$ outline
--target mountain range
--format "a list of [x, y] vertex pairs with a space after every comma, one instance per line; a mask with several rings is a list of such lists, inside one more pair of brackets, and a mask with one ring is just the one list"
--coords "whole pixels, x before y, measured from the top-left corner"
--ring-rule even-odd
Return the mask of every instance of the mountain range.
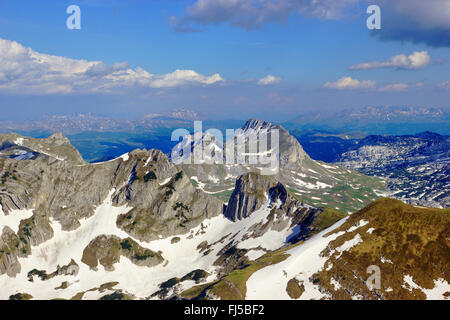
[[292, 121], [288, 121], [285, 125], [288, 129], [302, 129], [304, 130], [313, 129], [344, 132], [364, 132], [368, 134], [389, 135], [402, 135], [427, 131], [431, 131], [446, 135], [450, 134], [450, 112], [449, 108], [418, 107], [406, 106], [367, 106], [357, 108], [345, 109], [333, 112], [322, 112], [318, 113], [312, 112], [301, 115]]
[[[450, 296], [449, 253], [450, 209], [437, 209], [409, 205], [397, 200], [380, 198], [385, 182], [339, 166], [312, 160], [293, 136], [283, 127], [258, 120], [250, 120], [242, 130], [255, 129], [259, 137], [269, 128], [280, 130], [280, 169], [278, 174], [264, 175], [259, 166], [239, 165], [214, 170], [212, 165], [198, 164], [176, 165], [160, 150], [136, 150], [105, 162], [88, 163], [61, 133], [42, 139], [34, 139], [14, 134], [0, 135], [0, 226], [0, 269], [1, 299], [101, 299], [106, 300], [143, 299], [445, 299]], [[373, 285], [367, 285], [372, 268], [378, 268], [381, 279]], [[227, 197], [222, 190], [229, 185], [230, 192]], [[215, 183], [219, 192], [212, 191]]]
[[[450, 134], [449, 126], [450, 120], [450, 112], [448, 108], [385, 106], [369, 106], [350, 109], [345, 109], [333, 112], [300, 112], [290, 120], [282, 122], [283, 126], [290, 131], [297, 130], [325, 130], [343, 133], [354, 132], [360, 132], [368, 134], [391, 135], [400, 135], [430, 131], [446, 135]], [[145, 114], [135, 119], [112, 118], [106, 115], [83, 114], [47, 116], [40, 120], [26, 121], [0, 121], [0, 133], [13, 132], [29, 133], [40, 132], [49, 134], [61, 132], [67, 135], [71, 135], [89, 132], [128, 132], [148, 130], [159, 128], [191, 127], [194, 120], [208, 120], [208, 116], [196, 111], [181, 108], [165, 112]], [[241, 121], [223, 121], [214, 122], [230, 123], [234, 124]]]
[[123, 119], [115, 119], [104, 116], [90, 114], [62, 115], [61, 116], [55, 115], [46, 117], [41, 120], [31, 121], [0, 121], [0, 132], [39, 132], [52, 133], [61, 132], [67, 135], [90, 132], [115, 132], [132, 131], [147, 130], [155, 128], [184, 126], [191, 125], [192, 120], [203, 120], [204, 116], [197, 112], [190, 110], [182, 109], [178, 109], [164, 113], [159, 113], [145, 114], [140, 118], [135, 120]]
[[[275, 125], [261, 120], [252, 119], [247, 122], [235, 136], [235, 140], [239, 134], [246, 137], [250, 129], [255, 131], [258, 141], [271, 130], [279, 130], [279, 151], [280, 155], [279, 170], [275, 175], [277, 180], [284, 184], [292, 193], [306, 203], [315, 206], [326, 206], [338, 210], [342, 210], [346, 212], [353, 212], [383, 195], [386, 188], [385, 181], [379, 178], [367, 176], [338, 165], [332, 165], [311, 159], [300, 144], [286, 129], [279, 125]], [[240, 175], [255, 170], [255, 166], [246, 159], [245, 163], [240, 165], [218, 164], [185, 164], [181, 165], [183, 169], [197, 187], [205, 192], [216, 196], [226, 201], [234, 188], [234, 182]], [[193, 136], [186, 141], [193, 141]], [[260, 173], [264, 168], [259, 168]], [[223, 148], [219, 144], [217, 148]], [[248, 145], [248, 136], [246, 141]]]

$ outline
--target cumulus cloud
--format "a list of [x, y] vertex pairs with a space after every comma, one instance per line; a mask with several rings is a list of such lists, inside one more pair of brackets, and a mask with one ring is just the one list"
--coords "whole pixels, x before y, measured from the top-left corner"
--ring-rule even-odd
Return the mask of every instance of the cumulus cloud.
[[377, 87], [376, 86], [376, 82], [371, 80], [361, 80], [353, 79], [350, 77], [344, 77], [342, 78], [341, 78], [335, 82], [327, 82], [324, 84], [324, 88], [340, 90], [365, 89], [369, 89]]
[[392, 57], [386, 61], [375, 61], [358, 64], [352, 66], [348, 68], [351, 70], [365, 70], [383, 68], [407, 69], [412, 70], [422, 69], [432, 64], [433, 63], [427, 51], [423, 51], [419, 52], [415, 52], [408, 56], [403, 54], [397, 55]]
[[276, 22], [283, 23], [293, 14], [323, 19], [336, 19], [344, 16], [347, 9], [356, 5], [359, 0], [342, 0], [338, 1], [334, 0], [197, 0], [193, 5], [189, 6], [183, 14], [179, 17], [171, 17], [169, 22], [175, 31], [184, 32], [201, 31], [193, 26], [195, 24], [203, 26], [224, 23], [247, 29], [258, 29], [265, 23]]
[[120, 93], [124, 90], [138, 88], [167, 88], [188, 85], [210, 85], [222, 82], [222, 78], [218, 73], [207, 77], [192, 70], [179, 70], [166, 74], [152, 74], [142, 68], [131, 69], [126, 62], [115, 63], [111, 67], [99, 61], [78, 60], [39, 53], [16, 42], [2, 39], [0, 37], [0, 91], [12, 93], [30, 94], [77, 93], [90, 93], [94, 92], [105, 93]]
[[415, 43], [423, 43], [437, 47], [450, 46], [450, 1], [446, 0], [372, 0], [370, 4], [376, 4], [380, 6], [382, 10], [382, 29], [371, 31], [372, 35], [382, 40], [409, 41]]
[[260, 80], [256, 83], [259, 85], [266, 85], [277, 84], [281, 82], [281, 77], [277, 77], [272, 75], [267, 75], [266, 77], [259, 79]]

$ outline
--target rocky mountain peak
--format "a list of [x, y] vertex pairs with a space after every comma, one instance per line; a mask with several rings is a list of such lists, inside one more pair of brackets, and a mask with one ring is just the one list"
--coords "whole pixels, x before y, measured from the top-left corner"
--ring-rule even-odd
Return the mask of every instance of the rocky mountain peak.
[[246, 134], [251, 129], [256, 130], [259, 139], [263, 137], [263, 135], [271, 135], [270, 130], [279, 130], [279, 143], [280, 165], [281, 168], [294, 170], [299, 169], [302, 165], [304, 160], [309, 157], [297, 139], [290, 134], [283, 126], [257, 119], [251, 119], [240, 129]]
[[246, 131], [250, 129], [258, 130], [265, 129], [269, 128], [274, 126], [274, 125], [268, 122], [262, 120], [256, 119], [249, 119], [242, 128], [242, 130]]
[[64, 136], [62, 132], [57, 132], [48, 137], [47, 140], [56, 145], [59, 145], [70, 144], [70, 143], [69, 139], [65, 136]]

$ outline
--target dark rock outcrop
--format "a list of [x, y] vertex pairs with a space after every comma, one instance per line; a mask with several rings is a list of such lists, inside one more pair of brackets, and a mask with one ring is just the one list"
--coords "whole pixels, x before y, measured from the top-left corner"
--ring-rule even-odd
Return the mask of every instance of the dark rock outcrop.
[[225, 216], [232, 221], [242, 220], [250, 216], [255, 211], [261, 208], [269, 199], [268, 190], [276, 185], [276, 182], [270, 177], [260, 175], [256, 173], [247, 173], [239, 178], [236, 182], [235, 188], [226, 207]]

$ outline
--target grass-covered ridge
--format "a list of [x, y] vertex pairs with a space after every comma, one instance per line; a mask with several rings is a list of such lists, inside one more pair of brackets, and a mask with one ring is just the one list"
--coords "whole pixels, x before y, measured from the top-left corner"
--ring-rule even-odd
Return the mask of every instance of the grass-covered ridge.
[[[426, 299], [425, 290], [434, 289], [436, 281], [440, 279], [450, 284], [450, 209], [439, 209], [411, 206], [397, 200], [387, 199], [380, 199], [354, 214], [339, 228], [331, 232], [335, 234], [347, 230], [347, 232], [332, 241], [323, 254], [330, 257], [322, 270], [313, 276], [321, 281], [319, 285], [335, 299], [349, 299], [352, 294], [361, 296], [366, 299]], [[362, 279], [368, 279], [367, 268], [372, 265], [378, 266], [381, 271], [381, 289], [370, 292]], [[358, 244], [340, 254], [334, 250], [356, 237], [362, 238]], [[340, 283], [341, 288], [337, 290], [330, 283], [331, 278]], [[410, 277], [420, 289], [411, 287], [407, 282]]]

